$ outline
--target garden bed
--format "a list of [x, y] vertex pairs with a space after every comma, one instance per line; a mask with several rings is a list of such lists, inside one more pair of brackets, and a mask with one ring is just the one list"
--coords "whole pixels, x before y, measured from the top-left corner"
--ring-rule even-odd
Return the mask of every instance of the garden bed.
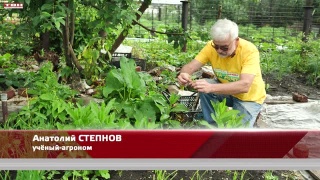
[[[198, 171], [192, 170], [187, 171], [185, 170], [181, 170], [177, 171], [168, 171], [164, 174], [168, 177], [162, 179], [171, 179], [171, 178], [179, 180], [187, 180], [191, 179], [198, 180], [225, 180], [234, 179], [234, 177], [238, 177], [235, 179], [254, 180], [264, 180], [268, 179], [271, 180], [276, 179], [280, 180], [299, 179], [303, 179], [301, 173], [297, 171], [272, 171], [260, 170], [252, 171], [254, 170], [246, 171], [240, 171], [210, 170], [207, 171], [203, 170]], [[158, 180], [162, 180], [161, 178], [157, 178], [157, 174], [153, 171], [111, 171], [110, 174], [113, 180], [120, 180], [124, 179], [129, 180], [148, 180], [152, 179]], [[243, 178], [241, 178], [241, 174], [243, 174]]]
[[[112, 180], [123, 179], [133, 180], [142, 179], [162, 179], [158, 176], [175, 177], [172, 179], [209, 179], [233, 179], [236, 175], [239, 179], [243, 174], [243, 179], [281, 179], [304, 179], [304, 178], [299, 171], [268, 171], [264, 170], [250, 171], [238, 171], [240, 172], [232, 171], [190, 171], [186, 171], [182, 170], [176, 171], [144, 171], [110, 171], [110, 175]], [[299, 89], [301, 93], [306, 94], [313, 99], [319, 98], [319, 90], [315, 87], [308, 86], [299, 81], [299, 79], [295, 79], [291, 77], [290, 80], [294, 82], [292, 86], [285, 83], [291, 83], [288, 80], [279, 81], [275, 79], [271, 80], [269, 77], [270, 88], [268, 92], [273, 95], [291, 95], [292, 90]], [[25, 98], [17, 95], [8, 101], [9, 107], [9, 112], [15, 111], [22, 107], [27, 102], [27, 98]], [[268, 126], [270, 123], [262, 119]], [[14, 172], [10, 172], [11, 176], [15, 176]], [[63, 170], [61, 173], [65, 173]], [[59, 177], [56, 178], [59, 179]]]
[[[228, 180], [232, 179], [255, 180], [294, 180], [298, 179], [300, 180], [307, 179], [311, 179], [311, 177], [303, 171], [289, 171], [285, 170], [281, 171], [277, 170], [276, 171], [262, 170], [249, 170], [245, 171], [239, 170], [240, 171], [211, 170], [158, 170], [154, 171], [134, 170], [121, 170], [117, 171], [113, 170], [109, 172], [110, 176], [110, 180], [166, 180], [164, 179], [173, 180], [191, 180]], [[7, 173], [6, 180], [13, 180], [19, 177], [17, 171], [0, 171], [0, 177], [4, 177]], [[77, 174], [76, 171], [55, 171], [58, 173], [51, 178], [58, 180], [63, 178], [64, 173]], [[24, 173], [30, 177], [35, 177], [36, 174], [41, 173], [38, 171], [18, 171]], [[82, 176], [78, 179], [88, 178], [93, 177], [89, 175], [90, 176]], [[107, 179], [99, 176], [95, 179], [100, 180]], [[86, 171], [78, 171], [78, 173], [82, 173]], [[43, 171], [40, 172], [43, 173]]]

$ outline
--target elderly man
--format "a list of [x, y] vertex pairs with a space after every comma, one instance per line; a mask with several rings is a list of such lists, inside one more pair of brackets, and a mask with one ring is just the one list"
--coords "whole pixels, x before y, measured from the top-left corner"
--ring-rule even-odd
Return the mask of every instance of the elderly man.
[[[185, 86], [190, 85], [200, 93], [200, 102], [203, 113], [204, 119], [213, 125], [215, 123], [211, 116], [214, 111], [210, 101], [221, 101], [225, 98], [228, 106], [240, 111], [240, 113], [245, 115], [242, 122], [252, 127], [261, 109], [261, 105], [264, 101], [266, 97], [265, 86], [261, 73], [260, 65], [259, 52], [254, 44], [237, 36], [239, 31], [237, 24], [227, 19], [219, 19], [211, 28], [211, 34], [212, 40], [208, 42], [196, 57], [182, 68], [178, 78], [179, 83]], [[216, 79], [203, 79], [192, 81], [191, 76], [197, 70], [208, 63], [210, 63], [216, 76]]]

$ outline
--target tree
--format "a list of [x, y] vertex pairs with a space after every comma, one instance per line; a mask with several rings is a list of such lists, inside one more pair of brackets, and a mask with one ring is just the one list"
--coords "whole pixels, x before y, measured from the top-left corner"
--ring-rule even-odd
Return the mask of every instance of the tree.
[[[109, 50], [111, 55], [122, 42], [127, 34], [128, 30], [135, 24], [134, 22], [140, 18], [143, 13], [151, 3], [151, 0], [145, 0], [141, 2], [138, 2], [134, 0], [101, 0], [97, 1], [85, 0], [40, 0], [31, 2], [31, 0], [18, 0], [17, 2], [24, 3], [24, 11], [19, 12], [22, 20], [20, 25], [17, 29], [17, 32], [21, 32], [27, 30], [30, 34], [35, 34], [39, 33], [40, 41], [40, 49], [47, 51], [52, 48], [50, 43], [53, 38], [59, 38], [60, 42], [62, 40], [64, 56], [66, 61], [66, 65], [72, 68], [76, 67], [82, 76], [84, 70], [78, 61], [75, 49], [79, 48], [90, 42], [90, 39], [97, 38], [104, 39], [108, 36], [106, 45], [109, 47], [102, 47]], [[86, 37], [75, 37], [77, 34]], [[89, 16], [83, 18], [88, 12]], [[85, 33], [80, 31], [85, 29]]]

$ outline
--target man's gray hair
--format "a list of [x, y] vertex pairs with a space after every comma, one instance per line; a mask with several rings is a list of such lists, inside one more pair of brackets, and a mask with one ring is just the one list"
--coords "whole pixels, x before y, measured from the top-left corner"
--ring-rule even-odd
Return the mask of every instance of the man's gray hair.
[[236, 39], [238, 36], [239, 31], [238, 26], [236, 23], [230, 20], [226, 19], [219, 19], [211, 28], [210, 34], [212, 39], [216, 41], [223, 41], [231, 39], [232, 40]]

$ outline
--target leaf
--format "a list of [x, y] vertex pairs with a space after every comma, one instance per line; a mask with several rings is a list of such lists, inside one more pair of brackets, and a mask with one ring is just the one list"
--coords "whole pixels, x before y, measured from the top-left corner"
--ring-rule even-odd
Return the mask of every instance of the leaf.
[[53, 5], [48, 3], [41, 6], [41, 11], [45, 13], [50, 14], [44, 11], [49, 11], [50, 13], [51, 9], [52, 11]]
[[74, 120], [78, 118], [78, 113], [77, 109], [67, 109], [67, 112], [71, 119], [72, 120]]
[[211, 126], [207, 121], [203, 120], [201, 120], [200, 122], [199, 120], [199, 124], [206, 127], [212, 128], [212, 124]]
[[25, 0], [26, 3], [29, 7], [30, 3], [31, 0]]
[[60, 22], [56, 21], [54, 21], [55, 27], [55, 28], [59, 30], [60, 28]]
[[119, 92], [123, 90], [124, 88], [124, 81], [119, 71], [120, 70], [113, 69], [107, 74], [106, 81], [106, 85], [103, 89], [103, 96], [107, 98], [112, 92], [117, 91]]
[[34, 112], [37, 116], [38, 117], [45, 120], [48, 118], [46, 116], [38, 112]]
[[58, 118], [63, 122], [65, 122], [66, 118], [67, 120], [66, 116], [66, 112], [61, 112], [63, 113], [59, 113]]
[[99, 57], [100, 56], [100, 52], [97, 50], [93, 50], [92, 53], [92, 58], [96, 61]]
[[176, 129], [182, 128], [181, 127], [181, 123], [179, 121], [175, 120], [169, 120], [168, 123], [173, 127]]
[[144, 118], [145, 116], [149, 122], [155, 122], [156, 120], [156, 115], [159, 110], [158, 109], [155, 105], [155, 103], [151, 100], [153, 99], [146, 99], [145, 101], [141, 101], [138, 105], [137, 103], [137, 108], [134, 115], [135, 119], [138, 120], [141, 118], [141, 114]]
[[112, 99], [111, 99], [105, 107], [104, 109], [104, 113], [105, 113], [109, 114], [114, 105], [116, 99], [114, 98]]
[[13, 56], [9, 53], [4, 53], [6, 54], [2, 55], [2, 59], [3, 58], [6, 60], [11, 60], [9, 59]]
[[52, 16], [50, 15], [52, 14], [47, 13], [49, 12], [42, 11], [40, 17], [40, 19], [46, 19]]
[[125, 81], [122, 73], [119, 69], [114, 69], [116, 70], [112, 70], [110, 73], [110, 76], [118, 80], [121, 85], [124, 86], [125, 85]]
[[90, 58], [90, 48], [89, 50], [88, 46], [86, 46], [83, 51], [82, 54], [84, 58]]
[[152, 122], [147, 124], [147, 129], [156, 129], [161, 125], [154, 122]]
[[244, 125], [242, 123], [243, 115], [239, 116], [239, 112], [241, 111], [235, 110], [228, 110], [228, 108], [226, 105], [226, 99], [225, 99], [221, 102], [215, 102], [211, 101], [211, 103], [215, 111], [215, 113], [212, 113], [211, 116], [213, 120], [217, 123], [219, 129], [220, 128], [231, 128], [244, 127]]
[[168, 120], [170, 117], [170, 115], [168, 114], [161, 114], [160, 121]]
[[135, 72], [135, 65], [133, 60], [130, 61], [130, 60], [124, 57], [122, 57], [120, 58], [120, 62], [121, 74], [122, 74], [127, 87], [132, 89], [133, 87], [133, 79], [136, 77]]
[[171, 110], [171, 112], [184, 112], [188, 111], [188, 109], [185, 105], [181, 104], [176, 104]]
[[148, 122], [147, 117], [145, 117], [141, 116], [141, 113], [140, 116], [142, 117], [137, 117], [138, 119], [137, 118], [134, 124], [134, 127], [137, 129], [146, 129], [147, 124]]
[[52, 103], [52, 110], [54, 110], [58, 109], [59, 105], [60, 105], [58, 100], [54, 100]]
[[126, 117], [130, 118], [134, 118], [134, 117], [137, 112], [137, 104], [134, 102], [130, 102], [126, 101], [121, 103], [121, 108], [124, 110]]
[[99, 173], [101, 177], [103, 177], [105, 179], [110, 179], [110, 177], [109, 170], [98, 170]]
[[[48, 93], [40, 95], [40, 99], [45, 100], [53, 100], [53, 96], [52, 93]], [[30, 91], [29, 90], [29, 92], [30, 92]]]
[[164, 98], [163, 95], [151, 95], [151, 97], [149, 93], [150, 98], [153, 99], [154, 102], [157, 107], [163, 115], [166, 114], [168, 109], [170, 109], [170, 106]]
[[129, 120], [125, 119], [120, 119], [118, 123], [119, 127], [119, 129], [134, 129], [134, 128], [131, 124]]
[[180, 96], [176, 94], [171, 94], [169, 99], [170, 105], [174, 105], [173, 104], [177, 103], [178, 99], [179, 101]]
[[[58, 117], [58, 112], [55, 110], [51, 110], [52, 117], [55, 119]], [[48, 117], [49, 114], [48, 113], [51, 111], [48, 111], [47, 115]]]
[[59, 114], [65, 110], [65, 106], [64, 101], [61, 100], [58, 107], [58, 111], [57, 111]]
[[120, 61], [120, 63], [121, 71], [127, 87], [133, 90], [133, 95], [130, 97], [143, 96], [146, 92], [146, 86], [144, 81], [139, 75], [136, 71], [136, 64], [134, 60], [125, 58], [121, 58]]
[[41, 17], [39, 16], [34, 16], [36, 17], [32, 18], [32, 25], [34, 26], [38, 26], [36, 25], [40, 24], [41, 21]]

